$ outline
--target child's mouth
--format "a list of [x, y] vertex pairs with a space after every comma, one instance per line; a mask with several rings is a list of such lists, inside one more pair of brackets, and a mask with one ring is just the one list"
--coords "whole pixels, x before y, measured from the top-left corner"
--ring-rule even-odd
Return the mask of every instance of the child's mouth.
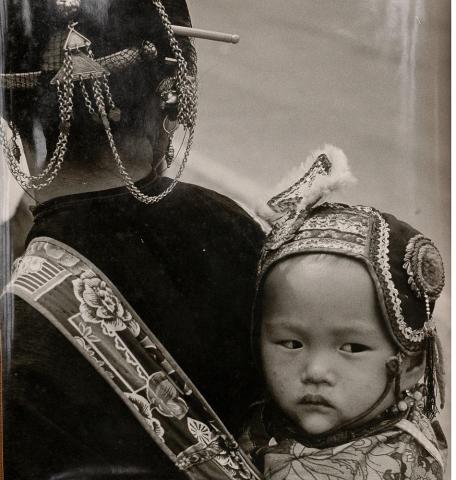
[[324, 397], [320, 395], [314, 394], [308, 394], [303, 396], [299, 402], [299, 403], [303, 405], [316, 406], [332, 407], [332, 404]]

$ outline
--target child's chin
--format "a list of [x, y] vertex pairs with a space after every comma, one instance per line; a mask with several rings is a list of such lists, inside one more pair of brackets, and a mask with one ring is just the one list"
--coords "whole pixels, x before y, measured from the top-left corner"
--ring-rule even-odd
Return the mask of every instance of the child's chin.
[[320, 435], [325, 433], [331, 430], [337, 426], [337, 424], [329, 419], [318, 417], [312, 417], [314, 416], [305, 418], [300, 420], [299, 424], [302, 430], [308, 435]]

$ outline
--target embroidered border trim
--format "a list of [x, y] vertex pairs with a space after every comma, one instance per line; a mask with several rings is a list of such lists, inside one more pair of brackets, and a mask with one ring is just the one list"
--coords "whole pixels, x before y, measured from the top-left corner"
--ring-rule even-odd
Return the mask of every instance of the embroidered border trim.
[[[274, 246], [264, 252], [258, 273], [257, 288], [260, 285], [262, 278], [271, 265], [283, 258], [300, 253], [333, 251], [364, 258], [372, 265], [377, 276], [385, 307], [385, 314], [391, 326], [393, 334], [403, 348], [414, 351], [419, 349], [429, 327], [429, 321], [420, 329], [414, 329], [406, 324], [398, 291], [392, 277], [389, 259], [389, 247], [390, 229], [388, 223], [378, 210], [371, 207], [357, 205], [351, 206], [340, 204], [325, 203], [315, 208], [328, 209], [335, 211], [352, 211], [358, 214], [365, 214], [374, 220], [369, 246], [369, 252], [365, 252], [365, 244], [356, 244], [356, 235], [354, 231], [346, 232], [351, 234], [353, 242], [343, 239], [343, 231], [340, 239], [332, 238], [337, 236], [337, 228], [323, 228], [322, 222], [315, 222], [315, 230], [325, 230], [329, 237], [308, 234], [310, 238], [302, 238], [308, 236], [298, 230], [292, 238], [282, 239], [283, 244], [274, 251]], [[437, 272], [439, 268], [438, 262], [441, 258], [434, 244], [428, 239], [420, 235], [410, 241], [405, 258], [404, 267], [409, 275], [411, 288], [415, 285], [416, 291], [427, 289], [426, 292], [432, 292], [429, 296], [434, 299], [440, 294], [444, 281], [443, 274], [435, 280], [431, 277], [427, 281], [422, 272], [422, 265], [428, 252], [432, 248], [433, 260], [437, 261]], [[302, 221], [307, 225], [312, 219]], [[441, 268], [443, 273], [443, 262]]]
[[377, 221], [376, 230], [376, 251], [373, 251], [374, 266], [380, 280], [386, 307], [394, 333], [401, 336], [413, 343], [406, 346], [414, 350], [418, 347], [418, 343], [422, 342], [425, 336], [425, 327], [415, 330], [406, 324], [402, 311], [401, 303], [398, 291], [395, 286], [392, 278], [389, 261], [389, 236], [390, 230], [386, 221], [377, 210], [372, 209], [372, 213], [375, 217]]

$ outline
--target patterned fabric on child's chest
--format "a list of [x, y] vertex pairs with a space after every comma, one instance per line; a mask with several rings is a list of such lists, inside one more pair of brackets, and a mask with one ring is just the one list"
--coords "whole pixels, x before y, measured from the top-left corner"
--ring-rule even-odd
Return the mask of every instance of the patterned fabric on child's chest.
[[[294, 440], [287, 439], [269, 448], [265, 456], [265, 469], [264, 473], [266, 480], [336, 480], [441, 480], [443, 476], [443, 459], [438, 447], [436, 438], [431, 428], [424, 431], [412, 422], [406, 421], [403, 428], [394, 428], [389, 431], [369, 436], [335, 447], [320, 449], [307, 447]], [[432, 432], [431, 438], [428, 436]]]

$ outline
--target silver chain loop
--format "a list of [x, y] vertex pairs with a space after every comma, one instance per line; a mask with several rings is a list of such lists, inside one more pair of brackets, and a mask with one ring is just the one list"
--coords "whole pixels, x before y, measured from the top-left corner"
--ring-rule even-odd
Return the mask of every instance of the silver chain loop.
[[[177, 61], [176, 85], [178, 99], [177, 110], [177, 122], [183, 126], [188, 137], [184, 154], [179, 168], [175, 177], [167, 188], [158, 195], [150, 196], [143, 193], [138, 189], [123, 163], [117, 150], [107, 113], [103, 93], [103, 85], [109, 108], [114, 109], [115, 105], [111, 95], [106, 76], [103, 76], [102, 83], [96, 78], [91, 78], [93, 94], [96, 107], [103, 124], [112, 153], [118, 169], [127, 188], [136, 199], [146, 204], [157, 203], [169, 194], [175, 187], [186, 166], [194, 138], [194, 133], [197, 111], [197, 83], [189, 74], [186, 60], [172, 30], [171, 22], [163, 5], [160, 0], [152, 0], [167, 34], [171, 48]], [[74, 87], [73, 64], [70, 51], [66, 49], [63, 62], [63, 80], [56, 82], [59, 109], [60, 131], [54, 152], [48, 164], [41, 174], [34, 176], [29, 175], [21, 169], [19, 160], [14, 155], [14, 145], [9, 145], [3, 126], [0, 123], [0, 143], [6, 155], [7, 162], [11, 172], [21, 186], [26, 189], [30, 188], [38, 190], [50, 184], [61, 169], [66, 152], [73, 110], [73, 93]], [[95, 110], [93, 106], [83, 80], [79, 79], [84, 103], [90, 114], [95, 115]], [[93, 52], [87, 47], [89, 58], [94, 59]]]
[[108, 104], [111, 110], [115, 109], [117, 107], [116, 106], [113, 100], [108, 81], [107, 76], [105, 73], [103, 76], [103, 81], [102, 81], [105, 93], [105, 96], [108, 102]]
[[84, 101], [87, 109], [92, 116], [96, 115], [96, 113], [94, 109], [90, 98], [86, 88], [83, 80], [81, 78], [80, 82], [80, 86]]
[[[0, 123], [0, 143], [4, 151], [9, 169], [16, 180], [24, 189], [32, 189], [39, 190], [49, 185], [54, 179], [62, 166], [67, 147], [67, 143], [69, 134], [69, 129], [64, 131], [64, 124], [71, 122], [71, 118], [73, 106], [72, 98], [73, 94], [73, 85], [72, 76], [73, 66], [69, 55], [65, 55], [64, 62], [64, 69], [63, 88], [59, 82], [57, 85], [57, 91], [59, 107], [59, 114], [61, 125], [57, 142], [52, 156], [46, 168], [38, 175], [30, 175], [23, 171], [20, 165], [20, 160], [15, 157], [13, 150], [15, 147], [8, 144], [6, 137], [6, 132]], [[17, 128], [12, 124], [13, 129]]]

